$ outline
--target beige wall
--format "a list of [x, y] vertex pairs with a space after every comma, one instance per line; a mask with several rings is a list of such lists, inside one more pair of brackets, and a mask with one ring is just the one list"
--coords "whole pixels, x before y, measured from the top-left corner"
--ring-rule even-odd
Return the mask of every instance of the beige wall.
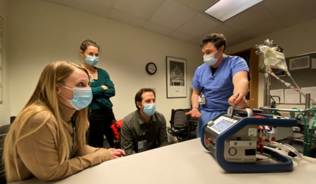
[[[316, 46], [315, 42], [316, 38], [316, 19], [314, 19], [309, 21], [293, 26], [262, 36], [240, 44], [227, 48], [226, 53], [232, 53], [246, 49], [262, 43], [266, 39], [274, 40], [276, 44], [277, 44], [284, 48], [285, 57], [289, 57], [311, 52], [316, 52]], [[264, 81], [263, 74], [259, 74], [259, 101], [258, 105], [263, 107], [263, 95]], [[282, 105], [278, 107], [285, 108], [290, 108], [294, 107], [293, 105]], [[295, 106], [295, 107], [300, 108], [304, 108], [304, 106]], [[299, 84], [300, 86], [299, 81], [295, 81]], [[280, 85], [284, 85], [281, 82]]]
[[[87, 38], [94, 40], [101, 46], [100, 59], [98, 66], [106, 70], [109, 74], [115, 85], [116, 91], [116, 96], [111, 99], [114, 105], [114, 112], [117, 119], [120, 119], [136, 109], [134, 102], [135, 93], [142, 87], [151, 87], [156, 89], [157, 93], [157, 110], [165, 115], [167, 123], [170, 119], [172, 108], [190, 108], [190, 85], [195, 69], [203, 62], [201, 52], [199, 46], [181, 41], [104, 18], [59, 5], [43, 1], [35, 0], [22, 1], [18, 0], [11, 0], [8, 4], [9, 11], [10, 31], [8, 35], [10, 40], [9, 47], [10, 63], [9, 61], [11, 114], [16, 116], [27, 101], [34, 89], [42, 70], [48, 63], [59, 60], [65, 60], [79, 63], [82, 61], [79, 55], [79, 47], [82, 41]], [[166, 99], [166, 56], [172, 56], [187, 59], [187, 98], [171, 99]], [[152, 62], [156, 63], [158, 70], [156, 74], [151, 76], [146, 73], [145, 67], [148, 62]]]
[[8, 38], [8, 18], [7, 5], [7, 1], [5, 0], [0, 0], [0, 15], [3, 19], [3, 62], [2, 60], [3, 68], [3, 95], [3, 102], [0, 106], [0, 125], [9, 124], [10, 122], [10, 110], [9, 85], [9, 81], [8, 54], [8, 46], [7, 42]]

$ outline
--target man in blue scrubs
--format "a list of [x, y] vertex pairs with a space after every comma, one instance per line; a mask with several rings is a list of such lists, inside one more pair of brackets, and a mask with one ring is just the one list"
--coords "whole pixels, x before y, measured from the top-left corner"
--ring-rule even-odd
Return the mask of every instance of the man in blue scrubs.
[[[197, 137], [202, 137], [202, 126], [207, 123], [220, 113], [227, 110], [229, 106], [233, 106], [236, 102], [238, 108], [244, 108], [248, 106], [248, 102], [245, 98], [248, 93], [249, 73], [248, 75], [249, 69], [246, 62], [243, 58], [236, 56], [229, 56], [224, 54], [226, 46], [226, 37], [222, 34], [213, 33], [205, 38], [202, 42], [201, 45], [204, 60], [204, 64], [198, 67], [194, 75], [192, 83], [194, 89], [191, 97], [192, 105], [192, 110], [186, 114], [199, 119], [198, 124]], [[237, 94], [239, 94], [238, 98], [236, 100]]]

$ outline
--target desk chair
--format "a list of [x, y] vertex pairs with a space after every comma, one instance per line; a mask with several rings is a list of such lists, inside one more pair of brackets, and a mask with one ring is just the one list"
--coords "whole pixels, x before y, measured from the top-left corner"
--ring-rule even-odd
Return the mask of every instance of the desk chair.
[[182, 141], [191, 139], [196, 137], [196, 134], [195, 136], [190, 133], [192, 131], [196, 130], [197, 120], [193, 119], [192, 119], [190, 115], [185, 115], [185, 113], [190, 111], [190, 109], [172, 109], [171, 113], [171, 118], [170, 123], [171, 127], [168, 127], [168, 133], [172, 135], [173, 136], [177, 137], [178, 141], [180, 142]]
[[6, 135], [9, 130], [10, 124], [5, 125], [1, 126], [0, 127], [0, 159], [1, 157], [0, 164], [0, 184], [5, 184], [6, 182], [5, 170], [2, 158], [3, 154], [3, 152], [4, 140]]
[[12, 124], [16, 117], [17, 116], [11, 116], [10, 119], [10, 124]]

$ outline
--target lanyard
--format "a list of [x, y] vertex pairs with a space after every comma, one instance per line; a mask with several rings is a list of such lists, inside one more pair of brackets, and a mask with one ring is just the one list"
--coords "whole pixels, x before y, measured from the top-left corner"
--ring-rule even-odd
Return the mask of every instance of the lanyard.
[[68, 141], [69, 147], [69, 152], [70, 150], [69, 154], [69, 158], [71, 158], [71, 155], [74, 148], [76, 133], [76, 125], [74, 116], [71, 117], [71, 118], [73, 130], [73, 142], [72, 149], [70, 149], [70, 145], [69, 141], [68, 136], [66, 136]]

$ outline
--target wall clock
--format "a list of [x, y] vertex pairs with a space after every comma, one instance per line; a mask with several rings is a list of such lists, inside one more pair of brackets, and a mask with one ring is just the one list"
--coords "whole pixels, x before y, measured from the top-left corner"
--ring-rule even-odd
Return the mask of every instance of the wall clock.
[[146, 70], [148, 74], [153, 75], [157, 72], [157, 67], [155, 63], [151, 62], [146, 65]]

